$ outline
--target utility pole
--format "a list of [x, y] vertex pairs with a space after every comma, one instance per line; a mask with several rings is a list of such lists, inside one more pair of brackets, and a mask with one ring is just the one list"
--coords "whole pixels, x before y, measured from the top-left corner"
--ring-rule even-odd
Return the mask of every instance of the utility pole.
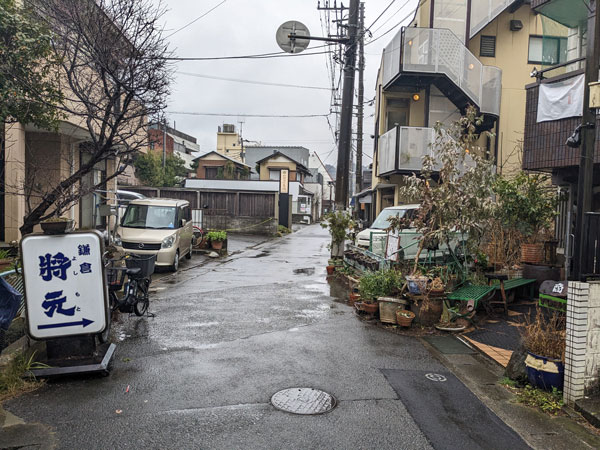
[[580, 157], [577, 197], [577, 204], [573, 274], [572, 279], [582, 281], [586, 239], [584, 227], [586, 213], [591, 211], [593, 190], [593, 174], [596, 125], [596, 114], [595, 109], [590, 109], [589, 105], [590, 91], [589, 84], [598, 80], [600, 61], [600, 39], [597, 34], [600, 30], [600, 12], [598, 8], [600, 0], [591, 0], [589, 8], [590, 12], [588, 19], [585, 79], [582, 125], [582, 143]]
[[167, 137], [166, 139], [167, 133], [167, 125], [166, 118], [164, 118], [163, 121], [163, 156], [162, 161], [163, 171], [165, 170], [166, 164], [166, 147]]
[[365, 25], [364, 18], [365, 7], [364, 2], [360, 2], [359, 28], [360, 32], [358, 46], [359, 55], [358, 68], [358, 113], [357, 126], [356, 179], [356, 191], [360, 193], [363, 189], [362, 169], [363, 135], [364, 103], [364, 71], [365, 67], [364, 50]]
[[352, 134], [352, 124], [356, 55], [356, 40], [358, 27], [359, 5], [359, 0], [350, 0], [348, 23], [348, 40], [345, 45], [344, 72], [344, 76], [342, 100], [342, 109], [340, 123], [339, 143], [338, 152], [336, 176], [336, 209], [343, 210], [347, 207], [348, 203], [349, 179], [349, 159], [351, 150]]

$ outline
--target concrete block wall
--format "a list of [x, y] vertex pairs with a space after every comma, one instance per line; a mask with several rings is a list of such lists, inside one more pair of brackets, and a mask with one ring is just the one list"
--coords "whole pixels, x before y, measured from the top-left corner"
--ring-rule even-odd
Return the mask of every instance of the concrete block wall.
[[579, 282], [570, 282], [568, 292], [566, 335], [565, 370], [564, 401], [570, 404], [597, 390], [600, 380], [600, 282], [583, 283]]

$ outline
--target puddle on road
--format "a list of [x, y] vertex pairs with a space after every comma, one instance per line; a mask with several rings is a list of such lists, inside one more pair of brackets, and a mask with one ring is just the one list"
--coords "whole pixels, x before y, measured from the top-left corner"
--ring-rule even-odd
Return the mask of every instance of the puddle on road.
[[349, 289], [347, 285], [335, 279], [331, 278], [328, 279], [329, 289], [329, 296], [333, 298], [334, 301], [341, 303], [347, 303], [348, 299]]
[[313, 267], [309, 268], [294, 269], [293, 272], [294, 274], [299, 275], [297, 274], [313, 275], [315, 272], [315, 268]]

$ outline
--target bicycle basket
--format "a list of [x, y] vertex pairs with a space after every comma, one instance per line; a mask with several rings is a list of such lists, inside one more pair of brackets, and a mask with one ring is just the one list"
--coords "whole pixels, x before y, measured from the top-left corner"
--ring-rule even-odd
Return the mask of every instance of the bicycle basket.
[[125, 259], [126, 264], [127, 268], [140, 268], [143, 278], [150, 278], [154, 272], [156, 257], [156, 255], [152, 255], [148, 256], [142, 255], [132, 254]]
[[114, 262], [111, 266], [106, 268], [106, 272], [107, 284], [110, 290], [114, 290], [117, 291], [121, 289], [123, 285], [125, 276], [125, 268], [119, 267], [114, 267]]

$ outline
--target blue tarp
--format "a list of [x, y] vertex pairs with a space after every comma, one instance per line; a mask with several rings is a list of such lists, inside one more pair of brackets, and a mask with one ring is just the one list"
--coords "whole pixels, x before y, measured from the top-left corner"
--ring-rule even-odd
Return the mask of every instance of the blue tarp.
[[0, 329], [8, 330], [8, 329], [18, 310], [21, 303], [22, 296], [23, 295], [16, 290], [2, 277], [0, 277]]

